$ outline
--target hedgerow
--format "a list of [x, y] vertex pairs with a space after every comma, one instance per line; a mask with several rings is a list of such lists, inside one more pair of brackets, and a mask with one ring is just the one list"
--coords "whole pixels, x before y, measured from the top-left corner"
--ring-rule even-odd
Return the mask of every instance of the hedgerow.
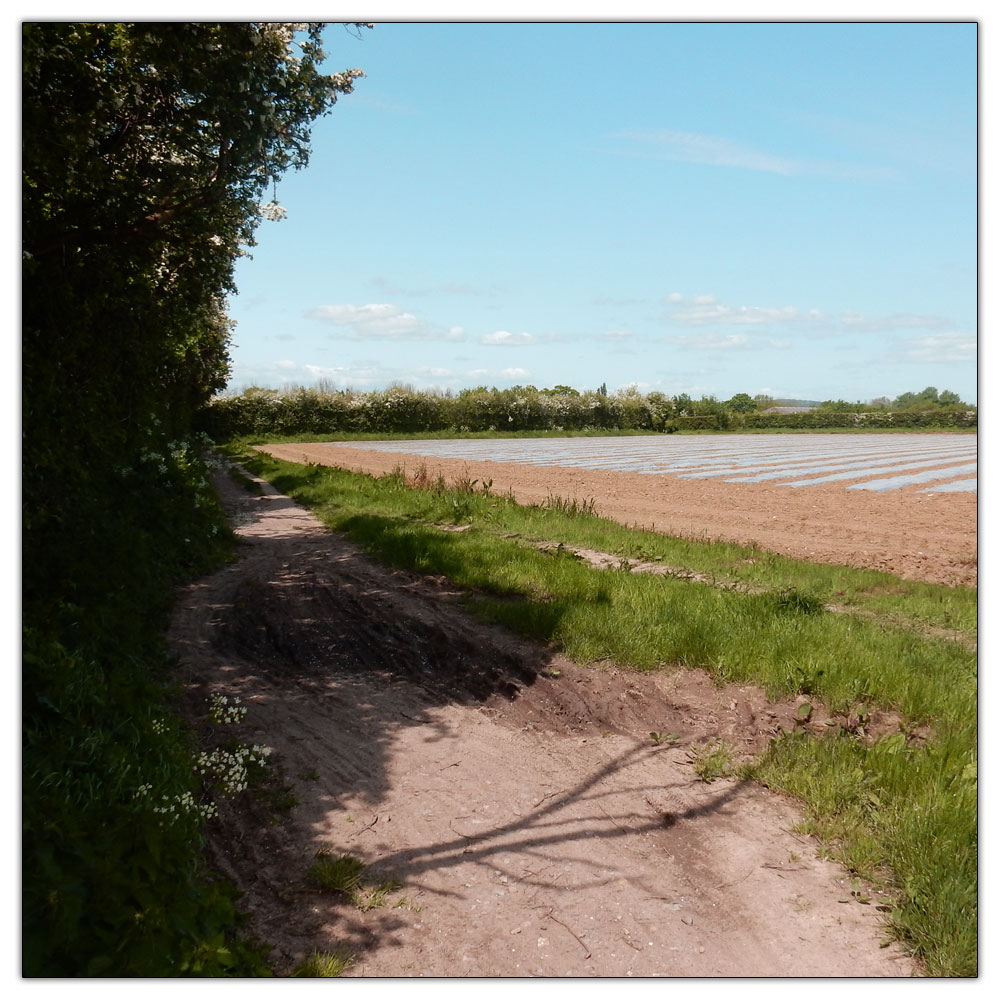
[[519, 386], [514, 388], [465, 390], [456, 395], [398, 387], [372, 392], [294, 388], [284, 390], [251, 388], [239, 394], [215, 395], [199, 415], [199, 426], [218, 439], [267, 435], [436, 432], [635, 430], [654, 432], [777, 429], [884, 428], [967, 428], [976, 426], [976, 410], [957, 408], [936, 408], [923, 411], [839, 411], [821, 408], [804, 413], [738, 412], [715, 400], [675, 401], [659, 393], [642, 394], [632, 389], [610, 395], [599, 392], [559, 392]]
[[28, 976], [141, 976], [254, 974], [266, 971], [257, 949], [239, 940], [232, 892], [210, 877], [201, 857], [201, 826], [213, 809], [209, 790], [195, 768], [197, 747], [173, 707], [164, 632], [175, 587], [227, 557], [227, 534], [198, 457], [205, 443], [191, 436], [193, 414], [228, 379], [230, 326], [224, 310], [236, 259], [250, 245], [260, 219], [281, 217], [280, 206], [261, 202], [286, 169], [306, 166], [310, 124], [351, 88], [360, 71], [322, 75], [321, 25], [178, 22], [165, 23], [24, 23], [22, 38], [23, 280], [22, 284], [23, 778], [23, 973]]

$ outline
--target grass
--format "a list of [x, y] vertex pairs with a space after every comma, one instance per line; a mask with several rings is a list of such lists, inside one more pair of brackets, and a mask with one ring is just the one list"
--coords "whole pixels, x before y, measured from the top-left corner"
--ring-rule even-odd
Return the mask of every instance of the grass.
[[[782, 737], [746, 772], [756, 780], [800, 797], [807, 812], [806, 831], [820, 837], [829, 854], [896, 901], [888, 918], [891, 934], [906, 942], [933, 976], [971, 976], [977, 970], [977, 665], [975, 651], [976, 591], [903, 581], [888, 574], [795, 561], [748, 547], [681, 540], [623, 527], [592, 515], [586, 500], [525, 507], [466, 483], [454, 490], [439, 482], [415, 490], [399, 473], [381, 480], [329, 468], [293, 465], [254, 454], [248, 465], [389, 565], [447, 577], [465, 589], [467, 606], [484, 617], [561, 649], [578, 661], [608, 660], [640, 670], [673, 669], [679, 665], [706, 669], [718, 680], [757, 684], [777, 698], [805, 694], [830, 710], [858, 717], [879, 708], [900, 714], [900, 731], [873, 742], [860, 727], [834, 727], [824, 739], [796, 732]], [[573, 546], [599, 549], [627, 560], [661, 561], [676, 572], [662, 576], [592, 568], [568, 550]], [[696, 762], [709, 781], [728, 770], [724, 747], [702, 749]], [[928, 634], [929, 627], [957, 633], [965, 643]], [[540, 540], [561, 543], [553, 552], [539, 551]], [[461, 532], [440, 530], [458, 524], [468, 527]], [[918, 726], [930, 737], [913, 739]], [[826, 610], [834, 602], [848, 613]]]
[[349, 855], [342, 855], [335, 857], [326, 849], [320, 849], [316, 855], [316, 859], [309, 869], [307, 878], [323, 891], [350, 895], [360, 887], [361, 879], [366, 867], [359, 859]]
[[977, 592], [973, 589], [902, 580], [888, 573], [793, 560], [752, 546], [674, 538], [649, 530], [630, 528], [596, 516], [593, 499], [549, 497], [541, 506], [521, 506], [506, 496], [497, 496], [463, 482], [457, 490], [440, 481], [427, 482], [428, 489], [408, 490], [401, 470], [380, 480], [338, 470], [282, 463], [255, 454], [249, 461], [282, 489], [297, 490], [296, 495], [341, 531], [351, 514], [382, 517], [411, 526], [470, 525], [479, 532], [501, 536], [516, 536], [525, 542], [558, 541], [569, 547], [589, 548], [609, 553], [622, 559], [660, 563], [680, 576], [698, 574], [720, 587], [771, 590], [873, 616], [882, 625], [916, 629], [939, 629], [974, 643], [978, 623]]
[[322, 952], [316, 951], [295, 966], [291, 974], [292, 977], [305, 978], [335, 978], [343, 974], [353, 963], [353, 957], [343, 952]]
[[693, 748], [688, 753], [697, 776], [707, 783], [711, 783], [719, 778], [730, 776], [733, 772], [734, 762], [731, 748], [722, 741], [714, 741], [702, 746]]
[[366, 912], [386, 905], [391, 894], [403, 888], [403, 883], [393, 878], [386, 878], [373, 884], [366, 880], [367, 866], [354, 856], [346, 854], [335, 856], [329, 848], [320, 848], [307, 873], [308, 880], [324, 891], [346, 895], [359, 910]]

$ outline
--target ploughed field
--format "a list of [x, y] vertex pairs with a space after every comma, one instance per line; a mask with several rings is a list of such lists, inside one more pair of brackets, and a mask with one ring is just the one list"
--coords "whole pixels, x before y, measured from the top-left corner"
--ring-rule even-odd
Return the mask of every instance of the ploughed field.
[[381, 476], [398, 468], [451, 482], [476, 480], [474, 488], [512, 494], [523, 503], [543, 503], [550, 497], [592, 502], [598, 514], [629, 524], [679, 536], [750, 543], [791, 557], [887, 571], [906, 578], [975, 586], [977, 578], [977, 439], [973, 434], [944, 434], [647, 436], [612, 438], [482, 439], [263, 445], [260, 449], [287, 461], [320, 463]]
[[795, 489], [835, 483], [849, 490], [883, 492], [915, 486], [920, 492], [977, 492], [977, 439], [969, 435], [908, 434], [875, 436], [810, 434], [806, 435], [693, 437], [658, 436], [650, 437], [364, 442], [350, 446], [421, 456], [627, 472], [684, 479], [716, 479], [738, 483], [770, 483]]

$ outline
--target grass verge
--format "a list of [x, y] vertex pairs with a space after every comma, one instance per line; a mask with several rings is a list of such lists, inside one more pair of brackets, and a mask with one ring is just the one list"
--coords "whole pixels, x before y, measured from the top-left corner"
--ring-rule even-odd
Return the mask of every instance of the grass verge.
[[[466, 483], [453, 489], [440, 482], [413, 489], [399, 473], [378, 479], [324, 467], [293, 465], [256, 454], [244, 457], [250, 467], [388, 564], [418, 572], [445, 575], [467, 590], [466, 604], [484, 617], [560, 648], [581, 663], [606, 658], [637, 669], [706, 668], [719, 680], [758, 684], [774, 698], [806, 693], [837, 712], [858, 712], [863, 705], [899, 712], [901, 729], [874, 742], [842, 728], [821, 739], [792, 733], [778, 740], [750, 771], [754, 779], [802, 798], [807, 814], [805, 829], [820, 837], [828, 854], [890, 894], [896, 903], [886, 917], [891, 934], [908, 944], [934, 976], [972, 976], [977, 971], [977, 690], [975, 653], [960, 643], [925, 634], [927, 623], [975, 634], [975, 590], [908, 583], [885, 574], [805, 563], [738, 546], [683, 541], [627, 528], [592, 516], [584, 504], [525, 507]], [[592, 568], [566, 551], [542, 552], [535, 543], [539, 539], [618, 553], [624, 558], [660, 559], [672, 566], [755, 584], [754, 594], [672, 574], [656, 576]], [[831, 597], [866, 614], [831, 614], [824, 604]], [[932, 734], [926, 741], [912, 738], [918, 725]], [[461, 532], [440, 530], [458, 524], [469, 526]]]

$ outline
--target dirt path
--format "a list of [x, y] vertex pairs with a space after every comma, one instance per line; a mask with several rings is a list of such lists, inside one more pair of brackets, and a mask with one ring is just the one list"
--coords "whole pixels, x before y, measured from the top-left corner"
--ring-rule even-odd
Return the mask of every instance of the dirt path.
[[[170, 634], [194, 715], [213, 691], [241, 697], [250, 711], [233, 735], [272, 746], [298, 801], [278, 823], [266, 801], [237, 810], [223, 802], [211, 836], [211, 857], [245, 894], [251, 932], [273, 945], [272, 960], [284, 970], [312, 951], [345, 948], [356, 956], [348, 976], [908, 976], [916, 969], [895, 946], [880, 947], [879, 911], [854, 901], [842, 870], [816, 858], [814, 842], [790, 832], [798, 816], [792, 804], [752, 784], [726, 779], [704, 784], [693, 772], [689, 751], [720, 736], [751, 753], [791, 720], [796, 706], [770, 704], [754, 688], [715, 689], [703, 674], [637, 675], [576, 665], [465, 615], [447, 583], [380, 568], [273, 489], [255, 498], [220, 476], [219, 487], [245, 545], [241, 559], [182, 592]], [[320, 847], [361, 858], [375, 878], [399, 880], [386, 905], [365, 911], [310, 887], [305, 873]], [[653, 744], [652, 731], [678, 734], [673, 744]]]
[[412, 473], [423, 464], [432, 479], [441, 471], [449, 483], [464, 475], [482, 482], [492, 480], [494, 493], [512, 492], [521, 503], [538, 503], [553, 495], [569, 499], [594, 500], [598, 514], [630, 525], [651, 528], [676, 536], [758, 543], [760, 547], [792, 557], [886, 571], [908, 579], [975, 586], [977, 581], [977, 498], [976, 494], [923, 493], [920, 485], [884, 493], [846, 490], [843, 484], [829, 484], [796, 490], [760, 483], [729, 483], [718, 480], [687, 480], [674, 476], [433, 458], [326, 444], [261, 445], [261, 450], [290, 461], [326, 464], [382, 476], [400, 465]]

